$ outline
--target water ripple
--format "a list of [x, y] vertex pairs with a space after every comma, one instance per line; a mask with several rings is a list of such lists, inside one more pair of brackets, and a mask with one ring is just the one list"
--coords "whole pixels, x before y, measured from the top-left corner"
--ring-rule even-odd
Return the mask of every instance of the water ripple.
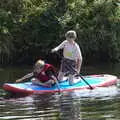
[[119, 112], [120, 110], [120, 101], [119, 103], [120, 95], [120, 88], [115, 86], [111, 86], [113, 87], [101, 88], [97, 88], [93, 90], [89, 90], [75, 91], [71, 93], [66, 92], [59, 94], [58, 93], [54, 94], [48, 94], [34, 95], [23, 97], [18, 98], [14, 97], [8, 99], [3, 97], [3, 93], [0, 97], [0, 119], [2, 120], [6, 120], [10, 119], [15, 120], [42, 120], [81, 120], [119, 120], [120, 118]]

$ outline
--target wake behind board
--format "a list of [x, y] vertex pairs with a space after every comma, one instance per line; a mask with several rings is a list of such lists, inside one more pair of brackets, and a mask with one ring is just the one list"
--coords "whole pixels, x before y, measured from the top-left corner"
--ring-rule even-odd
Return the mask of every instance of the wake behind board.
[[[61, 92], [68, 91], [80, 90], [85, 89], [89, 89], [89, 86], [85, 83], [84, 79], [85, 80], [89, 83], [92, 88], [101, 87], [105, 87], [109, 86], [114, 85], [117, 83], [117, 77], [113, 75], [103, 74], [99, 75], [93, 75], [83, 76], [84, 80], [83, 80], [79, 77], [78, 77], [73, 80], [78, 81], [72, 85], [69, 85], [69, 84], [68, 80], [61, 82], [59, 84], [61, 91]], [[39, 93], [43, 93], [58, 92], [59, 91], [56, 85], [52, 87], [46, 87], [32, 84], [32, 82], [26, 82], [22, 83], [6, 83], [3, 85], [3, 89], [9, 92], [17, 94], [28, 94]]]

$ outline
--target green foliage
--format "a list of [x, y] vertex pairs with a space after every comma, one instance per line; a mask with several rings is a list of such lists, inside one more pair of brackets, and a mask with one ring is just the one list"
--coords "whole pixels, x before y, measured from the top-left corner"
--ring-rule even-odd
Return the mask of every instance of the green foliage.
[[10, 12], [7, 12], [1, 9], [0, 10], [0, 24], [1, 22], [0, 27], [0, 62], [1, 64], [5, 64], [9, 62], [9, 59], [11, 59], [11, 53], [13, 49], [13, 45], [12, 42], [13, 38], [10, 32], [10, 28], [12, 25], [12, 20]]
[[79, 43], [83, 53], [84, 61], [120, 61], [120, 42], [119, 38], [120, 34], [120, 21], [119, 23], [120, 17], [120, 5], [118, 0], [55, 0], [1, 0], [0, 3], [0, 63], [3, 64], [11, 63], [15, 62], [24, 63], [29, 61], [31, 63], [40, 57], [44, 57], [50, 50], [52, 48], [63, 40], [64, 40], [64, 35], [67, 30], [74, 29], [78, 32], [78, 38], [77, 42]]
[[68, 10], [61, 21], [62, 26], [64, 26], [64, 29], [72, 29], [70, 28], [76, 29], [76, 30], [78, 33], [78, 42], [80, 43], [82, 50], [85, 61], [86, 60], [95, 62], [96, 61], [119, 61], [120, 55], [119, 53], [120, 49], [120, 45], [119, 34], [120, 36], [119, 27], [120, 27], [119, 20], [119, 15], [120, 6], [119, 6], [117, 1], [107, 0], [72, 0], [74, 1], [69, 4], [68, 5]]

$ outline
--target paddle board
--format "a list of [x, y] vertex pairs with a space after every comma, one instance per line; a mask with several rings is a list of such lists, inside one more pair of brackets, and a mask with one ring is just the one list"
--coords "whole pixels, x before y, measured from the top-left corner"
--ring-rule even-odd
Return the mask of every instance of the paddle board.
[[[92, 85], [92, 88], [101, 87], [107, 87], [113, 85], [117, 83], [117, 76], [106, 74], [101, 74], [99, 75], [91, 75], [83, 76], [84, 80], [79, 77], [74, 78], [74, 81], [76, 81], [73, 85], [69, 85], [69, 81], [67, 80], [65, 80], [59, 83], [59, 85], [61, 92], [67, 91], [71, 92], [70, 91], [78, 90], [89, 89], [89, 87], [85, 82], [86, 80], [91, 87]], [[46, 87], [38, 85], [36, 85], [31, 82], [25, 82], [21, 83], [6, 83], [3, 85], [3, 89], [14, 94], [25, 94], [42, 93], [59, 92], [59, 91], [56, 85], [55, 85], [52, 87]]]

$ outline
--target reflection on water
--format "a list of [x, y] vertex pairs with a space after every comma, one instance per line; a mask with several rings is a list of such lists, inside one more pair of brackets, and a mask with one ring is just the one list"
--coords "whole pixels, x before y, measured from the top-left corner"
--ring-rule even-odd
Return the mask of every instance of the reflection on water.
[[112, 86], [114, 87], [104, 88], [98, 88], [91, 91], [92, 90], [77, 91], [70, 93], [66, 92], [59, 94], [60, 93], [52, 94], [44, 94], [34, 95], [23, 97], [18, 98], [14, 97], [5, 99], [1, 95], [0, 100], [0, 109], [1, 113], [0, 118], [2, 120], [12, 119], [13, 120], [19, 119], [20, 120], [66, 120], [105, 120], [119, 120], [120, 118], [120, 101], [119, 103], [120, 96], [120, 92], [118, 87]]
[[[85, 90], [70, 92], [58, 93], [50, 94], [43, 94], [27, 96], [7, 96], [5, 92], [1, 89], [0, 90], [0, 120], [120, 120], [120, 99], [120, 86], [119, 81], [117, 86], [116, 86], [101, 88], [97, 88], [93, 90]], [[115, 71], [119, 68], [109, 69], [113, 67], [109, 67], [108, 72], [106, 72], [107, 70], [108, 69], [103, 69], [100, 65], [100, 70], [106, 73], [114, 73], [114, 74], [119, 75], [119, 71]], [[97, 69], [93, 69], [94, 67], [93, 67], [88, 67], [87, 74], [90, 69], [90, 73], [95, 73], [93, 72]], [[20, 71], [15, 75], [16, 71], [13, 72], [15, 76], [22, 74], [23, 74], [27, 71], [30, 71], [27, 69], [21, 73], [19, 73]], [[13, 77], [11, 81], [17, 78]], [[100, 71], [96, 71], [96, 73], [100, 73]], [[5, 76], [3, 76], [3, 77], [5, 80]], [[99, 67], [95, 67], [96, 68], [98, 68]], [[0, 80], [1, 82], [1, 77]], [[10, 77], [9, 80], [11, 79]]]

